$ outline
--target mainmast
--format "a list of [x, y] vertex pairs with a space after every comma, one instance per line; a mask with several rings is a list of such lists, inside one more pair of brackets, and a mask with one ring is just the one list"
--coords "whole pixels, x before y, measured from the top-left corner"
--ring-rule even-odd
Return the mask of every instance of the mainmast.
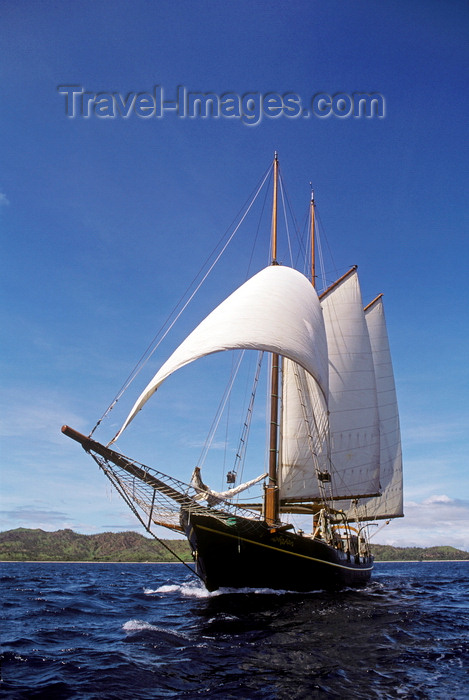
[[[272, 357], [271, 380], [270, 434], [269, 473], [269, 482], [265, 489], [264, 511], [266, 522], [272, 526], [278, 521], [279, 517], [278, 478], [278, 425], [279, 403], [279, 355], [273, 352]], [[273, 169], [273, 180], [272, 231], [272, 250], [271, 248], [272, 265], [277, 265], [277, 203], [278, 181], [278, 160], [277, 153], [275, 151]]]
[[[315, 243], [315, 210], [314, 191], [312, 188], [312, 183], [310, 183], [311, 187], [310, 212], [310, 227], [311, 249], [311, 281], [314, 289], [316, 284]], [[313, 512], [312, 519], [312, 532], [314, 533], [316, 529], [317, 524], [317, 520]]]

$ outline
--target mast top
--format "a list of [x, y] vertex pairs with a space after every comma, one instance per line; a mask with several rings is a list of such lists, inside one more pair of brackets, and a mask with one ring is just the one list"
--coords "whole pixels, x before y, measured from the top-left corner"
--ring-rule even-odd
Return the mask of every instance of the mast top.
[[310, 206], [310, 211], [311, 215], [310, 222], [311, 248], [311, 281], [314, 288], [316, 285], [316, 271], [315, 248], [315, 208], [314, 191], [312, 187], [312, 182], [310, 182], [311, 191]]
[[273, 191], [272, 214], [271, 248], [271, 264], [276, 266], [277, 262], [277, 215], [278, 169], [279, 167], [277, 150], [274, 154], [273, 171]]

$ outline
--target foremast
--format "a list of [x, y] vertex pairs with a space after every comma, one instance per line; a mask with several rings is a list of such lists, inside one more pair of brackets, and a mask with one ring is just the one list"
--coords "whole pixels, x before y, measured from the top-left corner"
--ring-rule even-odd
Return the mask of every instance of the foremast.
[[[275, 525], [279, 520], [278, 464], [279, 400], [279, 389], [280, 359], [278, 354], [273, 353], [271, 357], [272, 366], [271, 371], [270, 430], [269, 463], [269, 480], [264, 492], [264, 514], [266, 522], [270, 525]], [[273, 167], [273, 191], [272, 214], [271, 259], [271, 265], [277, 265], [277, 209], [278, 187], [278, 155], [275, 151]]]
[[[281, 508], [279, 494], [279, 418], [281, 357], [274, 352], [271, 357], [271, 385], [269, 463], [269, 479], [264, 491], [264, 516], [267, 524], [274, 526], [280, 522], [280, 514]], [[277, 256], [277, 226], [279, 165], [277, 152], [275, 152], [273, 166], [273, 191], [272, 214], [271, 251], [271, 265], [278, 265]], [[314, 288], [316, 279], [315, 264], [315, 208], [314, 193], [312, 189], [310, 205], [311, 263], [311, 281]]]

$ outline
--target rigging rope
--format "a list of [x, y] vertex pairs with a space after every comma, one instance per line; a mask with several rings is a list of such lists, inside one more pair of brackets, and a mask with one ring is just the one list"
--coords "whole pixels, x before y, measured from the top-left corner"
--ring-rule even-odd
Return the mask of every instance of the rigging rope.
[[[116, 396], [92, 430], [88, 436], [91, 437], [97, 428], [107, 416], [153, 355], [161, 343], [168, 334], [197, 293], [224, 253], [239, 229], [254, 204], [270, 173], [271, 167], [269, 167], [250, 202], [238, 223], [219, 253], [201, 280], [161, 337], [159, 337], [171, 317], [182, 301], [187, 291], [180, 299], [161, 328], [151, 342], [132, 371], [127, 378]], [[194, 283], [207, 263], [207, 260], [192, 281], [188, 288], [189, 289]]]
[[106, 468], [100, 459], [93, 452], [89, 453], [106, 475], [118, 492], [148, 533], [164, 547], [181, 563], [194, 575], [203, 581], [202, 577], [161, 539], [150, 529], [150, 525], [144, 522], [143, 518], [126, 492], [122, 487], [120, 481], [112, 468], [110, 469]]
[[214, 438], [226, 404], [230, 396], [233, 385], [238, 373], [245, 351], [243, 350], [240, 354], [237, 363], [224, 393], [216, 415], [213, 421], [207, 438], [198, 461], [198, 465], [201, 466], [204, 464], [206, 457]]
[[290, 234], [286, 209], [284, 191], [283, 181], [280, 177], [279, 181], [281, 198], [282, 200], [282, 206], [284, 218], [287, 240], [291, 266], [293, 267], [293, 256], [292, 251]]
[[195, 576], [199, 578], [203, 583], [203, 578], [199, 575], [195, 569], [194, 569], [186, 562], [175, 552], [162, 540], [155, 534], [149, 529], [146, 529], [151, 535], [177, 559]]
[[256, 372], [251, 392], [249, 405], [247, 411], [246, 418], [244, 422], [239, 440], [239, 446], [236, 454], [233, 471], [236, 475], [240, 465], [241, 465], [240, 474], [240, 482], [243, 478], [244, 462], [246, 453], [248, 438], [253, 416], [253, 411], [259, 380], [264, 352], [261, 350], [258, 354], [258, 359]]
[[[370, 540], [379, 532], [386, 526], [390, 524], [390, 519], [388, 519], [375, 531], [370, 535], [368, 537], [369, 541]], [[374, 523], [370, 523], [370, 525], [372, 524]]]
[[[305, 394], [308, 394], [307, 386], [303, 387], [303, 382], [307, 382], [305, 370], [302, 369], [300, 377], [300, 367], [294, 363], [290, 363], [294, 374], [299, 401], [301, 407], [308, 440], [308, 446], [314, 467], [317, 479], [320, 497], [324, 504], [327, 505], [328, 498], [326, 492], [325, 482], [320, 477], [323, 471], [319, 462], [318, 452], [321, 454], [323, 448], [322, 443], [325, 439], [327, 444], [327, 422], [325, 421], [322, 427], [318, 424], [315, 410], [308, 412], [306, 404]], [[310, 424], [308, 413], [311, 413], [314, 426]], [[332, 482], [330, 479], [329, 484], [329, 489], [331, 489]]]

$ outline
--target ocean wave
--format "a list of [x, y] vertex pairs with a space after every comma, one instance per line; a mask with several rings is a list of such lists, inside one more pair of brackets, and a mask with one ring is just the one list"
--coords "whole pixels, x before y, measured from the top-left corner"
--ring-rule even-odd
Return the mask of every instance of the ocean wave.
[[157, 594], [160, 595], [175, 594], [175, 593], [184, 597], [193, 598], [207, 598], [212, 597], [217, 594], [217, 592], [211, 593], [203, 586], [198, 583], [189, 583], [185, 584], [164, 584], [155, 589], [145, 588], [143, 593], [146, 595], [153, 595]]
[[145, 630], [155, 631], [159, 632], [164, 631], [160, 626], [154, 625], [142, 620], [133, 619], [128, 621], [123, 624], [122, 629], [127, 632], [137, 632]]
[[89, 565], [4, 564], [2, 595], [4, 626], [2, 665], [3, 680], [0, 690], [10, 700], [33, 698], [120, 698], [124, 700], [147, 700], [151, 698], [244, 698], [262, 700], [329, 697], [355, 699], [413, 698], [462, 700], [467, 698], [467, 663], [469, 656], [467, 613], [468, 564], [442, 563], [424, 567], [402, 563], [383, 566], [374, 580], [363, 589], [305, 594], [267, 589], [225, 589], [210, 593], [178, 565], [122, 565], [124, 577], [116, 577], [115, 568]]
[[177, 594], [183, 597], [192, 598], [213, 598], [221, 596], [251, 595], [280, 596], [290, 595], [295, 596], [314, 595], [323, 594], [322, 590], [313, 590], [309, 592], [302, 592], [279, 589], [263, 588], [232, 588], [226, 587], [210, 592], [201, 584], [197, 582], [196, 583], [178, 584], [164, 584], [155, 589], [151, 588], [144, 588], [144, 595], [160, 595]]

